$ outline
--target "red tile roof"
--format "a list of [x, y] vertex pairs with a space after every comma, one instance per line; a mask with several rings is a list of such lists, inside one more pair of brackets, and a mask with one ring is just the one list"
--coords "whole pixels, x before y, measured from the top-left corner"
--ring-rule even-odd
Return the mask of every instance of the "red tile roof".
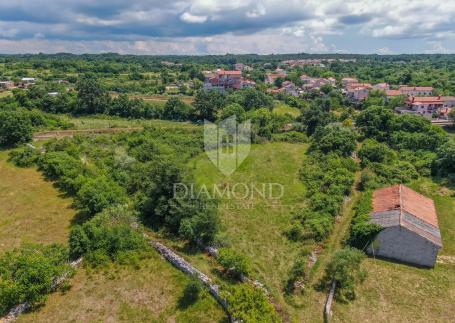
[[397, 184], [392, 186], [376, 190], [373, 194], [373, 212], [381, 212], [395, 210], [400, 210], [411, 214], [417, 218], [437, 228], [439, 227], [437, 217], [436, 211], [433, 200], [428, 198], [401, 184]]
[[406, 86], [402, 86], [398, 89], [400, 90], [411, 91], [432, 91], [433, 89], [433, 87], [418, 87]]
[[399, 90], [387, 90], [385, 92], [387, 97], [388, 96], [396, 96], [403, 95], [403, 93]]

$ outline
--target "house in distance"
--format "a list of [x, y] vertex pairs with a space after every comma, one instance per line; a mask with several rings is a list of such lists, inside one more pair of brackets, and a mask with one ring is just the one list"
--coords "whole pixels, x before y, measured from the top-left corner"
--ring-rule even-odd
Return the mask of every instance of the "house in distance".
[[442, 245], [441, 237], [438, 222], [434, 201], [401, 184], [399, 184], [376, 190], [373, 194], [373, 210], [371, 214], [371, 222], [379, 225], [383, 228], [370, 245], [367, 250], [370, 255], [393, 259], [402, 262], [413, 264], [420, 266], [433, 267], [436, 261], [438, 252]]

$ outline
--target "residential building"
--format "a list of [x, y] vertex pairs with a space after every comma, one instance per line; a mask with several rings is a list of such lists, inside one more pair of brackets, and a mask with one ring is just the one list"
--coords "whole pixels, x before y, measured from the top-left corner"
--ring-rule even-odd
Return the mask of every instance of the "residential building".
[[432, 95], [433, 89], [433, 87], [426, 86], [424, 87], [401, 86], [399, 89], [403, 95], [414, 96], [428, 96]]
[[387, 83], [380, 83], [373, 85], [373, 88], [376, 89], [385, 91], [390, 90], [390, 85]]
[[281, 72], [282, 73], [270, 73], [266, 75], [265, 83], [268, 84], [274, 84], [275, 80], [279, 78], [283, 79], [283, 80], [285, 79], [287, 75], [286, 74]]
[[441, 96], [436, 97], [409, 97], [406, 101], [406, 107], [411, 111], [409, 112], [414, 113], [430, 118], [442, 108], [444, 107], [444, 102]]
[[343, 88], [345, 88], [351, 83], [358, 83], [358, 80], [356, 78], [344, 77], [346, 78], [342, 78], [342, 80], [341, 80]]
[[347, 88], [346, 93], [347, 97], [354, 101], [363, 101], [367, 99], [368, 97], [369, 92], [369, 88], [364, 86], [358, 86], [356, 87], [348, 87], [348, 90]]
[[247, 80], [242, 77], [242, 72], [237, 70], [224, 70], [220, 69], [213, 73], [206, 73], [206, 79], [204, 83], [204, 89], [217, 89], [221, 90], [230, 89], [238, 89], [251, 87], [255, 87], [255, 81]]
[[377, 257], [382, 257], [421, 266], [434, 267], [439, 250], [442, 246], [442, 242], [434, 201], [416, 192], [404, 185], [400, 184], [376, 190], [373, 194], [371, 220], [371, 222], [382, 227], [382, 229], [377, 235], [374, 240], [367, 249], [368, 253]]
[[13, 81], [0, 81], [0, 89], [10, 89], [15, 87], [15, 85]]

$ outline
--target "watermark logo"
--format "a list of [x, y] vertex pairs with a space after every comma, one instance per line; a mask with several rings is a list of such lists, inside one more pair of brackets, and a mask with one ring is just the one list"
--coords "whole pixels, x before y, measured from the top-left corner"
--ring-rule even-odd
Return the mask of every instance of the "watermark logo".
[[238, 123], [235, 115], [232, 116], [221, 121], [218, 125], [206, 120], [204, 122], [204, 145], [205, 151], [209, 158], [224, 175], [229, 176], [236, 170], [249, 154], [251, 146], [251, 121], [248, 120], [240, 124]]

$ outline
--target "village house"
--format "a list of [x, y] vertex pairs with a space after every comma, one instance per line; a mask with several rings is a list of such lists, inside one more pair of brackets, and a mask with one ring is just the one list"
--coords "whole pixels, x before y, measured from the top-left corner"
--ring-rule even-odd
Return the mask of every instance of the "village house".
[[0, 89], [4, 89], [6, 90], [11, 89], [15, 87], [15, 85], [13, 81], [0, 81]]
[[237, 63], [234, 65], [234, 69], [240, 71], [249, 71], [253, 70], [253, 68], [249, 66], [242, 63]]
[[390, 85], [387, 83], [380, 83], [373, 85], [373, 87], [374, 89], [386, 91], [390, 89]]
[[266, 75], [265, 82], [267, 84], [274, 84], [275, 80], [279, 78], [283, 79], [283, 81], [286, 77], [287, 76], [286, 73], [280, 72], [282, 73], [269, 73]]
[[433, 91], [433, 87], [419, 87], [413, 86], [415, 87], [409, 86], [401, 86], [399, 89], [399, 90], [403, 95], [414, 96], [427, 96], [432, 95]]
[[297, 87], [293, 82], [289, 81], [284, 81], [282, 85], [282, 89], [284, 89], [284, 92], [289, 95], [298, 97], [299, 96], [299, 92]]
[[242, 76], [242, 72], [237, 70], [224, 70], [220, 69], [213, 73], [206, 73], [206, 79], [203, 85], [204, 89], [215, 89], [219, 90], [234, 89], [239, 89], [255, 87], [256, 85], [254, 81], [244, 79]]
[[400, 90], [386, 90], [385, 93], [386, 93], [386, 97], [389, 99], [393, 97], [400, 96], [404, 95], [403, 94]]
[[369, 246], [367, 250], [370, 255], [387, 258], [420, 266], [433, 267], [436, 261], [439, 249], [442, 247], [442, 243], [434, 201], [401, 184], [388, 187], [376, 190], [373, 195], [371, 219], [371, 223], [377, 224], [383, 228], [375, 239]]
[[345, 77], [344, 79], [343, 77], [341, 81], [343, 88], [345, 88], [351, 83], [358, 83], [358, 80], [356, 78]]
[[429, 96], [417, 97], [409, 96], [406, 101], [406, 106], [403, 108], [399, 107], [395, 109], [398, 113], [411, 113], [420, 115], [428, 118], [432, 118], [435, 114], [439, 117], [448, 114], [455, 105], [455, 97], [449, 96], [427, 97]]
[[367, 99], [368, 97], [369, 92], [369, 88], [364, 86], [359, 86], [355, 87], [348, 87], [346, 91], [346, 96], [350, 99], [354, 101], [362, 101]]

